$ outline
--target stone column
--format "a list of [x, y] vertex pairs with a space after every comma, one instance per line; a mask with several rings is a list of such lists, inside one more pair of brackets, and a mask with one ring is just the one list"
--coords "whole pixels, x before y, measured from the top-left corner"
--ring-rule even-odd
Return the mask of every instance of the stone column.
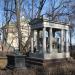
[[32, 30], [31, 41], [31, 53], [35, 52], [34, 51], [34, 30]]
[[68, 33], [69, 35], [69, 30], [66, 30], [66, 52], [69, 52], [69, 41], [68, 43], [69, 39], [68, 37], [69, 37]]
[[61, 52], [64, 52], [64, 30], [62, 28], [61, 33]]
[[53, 37], [52, 32], [52, 28], [50, 28], [49, 31], [49, 46], [50, 54], [52, 51], [52, 35]]
[[37, 30], [37, 38], [36, 42], [37, 52], [39, 49], [39, 30]]
[[64, 30], [64, 52], [66, 52], [66, 30]]
[[46, 28], [44, 26], [43, 31], [43, 52], [46, 53]]

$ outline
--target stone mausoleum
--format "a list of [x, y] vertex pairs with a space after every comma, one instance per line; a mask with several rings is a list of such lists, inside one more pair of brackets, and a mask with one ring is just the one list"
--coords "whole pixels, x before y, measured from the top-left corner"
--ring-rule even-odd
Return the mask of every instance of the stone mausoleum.
[[32, 33], [31, 40], [31, 50], [29, 54], [30, 59], [31, 58], [42, 59], [46, 60], [44, 59], [48, 60], [53, 59], [58, 59], [69, 58], [70, 57], [69, 48], [69, 26], [70, 25], [66, 24], [67, 25], [53, 22], [50, 22], [49, 19], [43, 19], [37, 20], [39, 19], [36, 19], [32, 20], [30, 24], [31, 24]]

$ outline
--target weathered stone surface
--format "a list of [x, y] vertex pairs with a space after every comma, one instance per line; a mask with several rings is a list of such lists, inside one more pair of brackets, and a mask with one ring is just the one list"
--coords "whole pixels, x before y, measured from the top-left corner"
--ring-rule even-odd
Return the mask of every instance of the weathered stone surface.
[[13, 68], [17, 67], [20, 68], [24, 68], [25, 66], [25, 55], [7, 55], [8, 61], [8, 65], [6, 65], [10, 68], [13, 67]]

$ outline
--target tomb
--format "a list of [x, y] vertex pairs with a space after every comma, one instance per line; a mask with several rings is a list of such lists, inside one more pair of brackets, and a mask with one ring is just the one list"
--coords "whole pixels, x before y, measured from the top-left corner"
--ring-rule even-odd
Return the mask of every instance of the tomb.
[[69, 47], [69, 24], [62, 24], [48, 21], [50, 20], [48, 19], [35, 19], [30, 22], [30, 23], [32, 31], [31, 42], [31, 48], [29, 54], [29, 55], [30, 56], [26, 57], [26, 62], [32, 64], [44, 64], [48, 62], [48, 64], [51, 60], [55, 60], [66, 59], [70, 58]]

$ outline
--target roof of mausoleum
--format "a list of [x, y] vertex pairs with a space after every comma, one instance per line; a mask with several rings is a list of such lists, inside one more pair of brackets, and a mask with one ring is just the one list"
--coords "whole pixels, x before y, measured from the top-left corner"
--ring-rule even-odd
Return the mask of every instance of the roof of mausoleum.
[[68, 25], [69, 26], [71, 24], [67, 23], [61, 22], [49, 20], [49, 18], [36, 18], [32, 20], [31, 20], [29, 24], [32, 25], [39, 23], [46, 22], [55, 23], [55, 24]]
[[39, 18], [41, 19], [36, 18], [32, 20], [31, 20], [30, 24], [32, 29], [36, 29], [45, 27], [49, 28], [50, 27], [60, 29], [69, 29], [69, 26], [71, 25], [67, 24], [58, 22], [51, 21], [47, 18]]

